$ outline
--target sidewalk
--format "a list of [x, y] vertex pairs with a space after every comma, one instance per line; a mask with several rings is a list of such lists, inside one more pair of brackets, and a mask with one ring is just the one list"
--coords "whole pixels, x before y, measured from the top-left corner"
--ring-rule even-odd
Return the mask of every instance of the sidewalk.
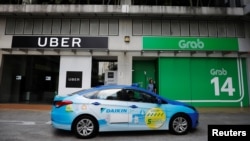
[[48, 105], [44, 104], [0, 104], [0, 110], [3, 109], [13, 109], [28, 110], [51, 110], [52, 105], [46, 104]]
[[[197, 107], [197, 109], [199, 112], [200, 113], [250, 113], [250, 107], [239, 108], [231, 107], [213, 107]], [[3, 109], [12, 109], [29, 110], [51, 110], [52, 106], [53, 105], [45, 104], [11, 104], [5, 103], [7, 104], [0, 104], [0, 110]]]
[[250, 107], [245, 107], [244, 108], [238, 107], [201, 107], [203, 108], [199, 107], [196, 109], [200, 112], [198, 113], [250, 113]]

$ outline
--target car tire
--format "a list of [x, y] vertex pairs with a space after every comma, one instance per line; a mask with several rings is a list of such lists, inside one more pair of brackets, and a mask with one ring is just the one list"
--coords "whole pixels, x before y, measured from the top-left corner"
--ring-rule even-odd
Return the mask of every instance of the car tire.
[[72, 129], [76, 137], [84, 139], [91, 138], [95, 137], [97, 134], [99, 129], [97, 121], [93, 117], [85, 115], [85, 116], [78, 117], [74, 122], [73, 127], [72, 125]]
[[190, 120], [187, 115], [183, 114], [179, 114], [175, 115], [171, 118], [169, 128], [171, 133], [178, 135], [182, 135], [187, 134], [190, 129]]

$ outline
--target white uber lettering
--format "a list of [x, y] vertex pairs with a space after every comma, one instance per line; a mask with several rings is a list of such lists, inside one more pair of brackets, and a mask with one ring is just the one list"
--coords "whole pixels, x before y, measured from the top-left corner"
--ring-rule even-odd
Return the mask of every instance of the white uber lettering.
[[59, 43], [58, 42], [58, 38], [50, 38], [50, 47], [57, 47]]
[[42, 44], [41, 41], [41, 37], [39, 37], [38, 40], [38, 46], [41, 47], [45, 47], [47, 44], [47, 36], [44, 40]]
[[62, 38], [61, 41], [61, 47], [69, 47], [69, 38]]
[[81, 38], [72, 38], [72, 47], [82, 47], [80, 46], [81, 40]]
[[68, 48], [72, 47], [72, 48], [76, 47], [81, 48], [81, 45], [82, 39], [80, 38], [63, 37], [62, 38], [58, 37], [38, 37], [38, 47], [49, 47], [53, 48], [57, 47]]

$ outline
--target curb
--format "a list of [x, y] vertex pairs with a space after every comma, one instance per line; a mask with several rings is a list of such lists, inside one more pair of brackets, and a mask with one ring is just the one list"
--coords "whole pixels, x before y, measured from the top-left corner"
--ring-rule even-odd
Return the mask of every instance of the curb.
[[[236, 107], [196, 107], [199, 113], [233, 113], [250, 113], [250, 107], [242, 107], [244, 108]], [[5, 104], [0, 104], [0, 110], [3, 109], [21, 110], [43, 110], [50, 111], [52, 109], [52, 105], [48, 104], [11, 104], [7, 103]]]

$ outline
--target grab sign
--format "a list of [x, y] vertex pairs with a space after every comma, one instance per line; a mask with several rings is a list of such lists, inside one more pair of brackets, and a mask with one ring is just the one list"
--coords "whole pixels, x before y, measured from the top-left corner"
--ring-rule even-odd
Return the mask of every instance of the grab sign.
[[185, 102], [192, 103], [192, 105], [201, 106], [247, 106], [249, 102], [248, 97], [248, 89], [246, 69], [246, 60], [243, 58], [193, 58], [185, 57], [181, 58], [171, 57], [160, 57], [159, 60], [159, 73], [160, 75], [158, 85], [159, 83], [159, 88], [160, 94], [165, 95], [169, 98]]
[[178, 44], [179, 46], [179, 48], [184, 49], [203, 49], [205, 45], [204, 42], [199, 39], [195, 40], [197, 41], [192, 41], [180, 40]]
[[[217, 51], [215, 50], [224, 51], [238, 51], [238, 39], [236, 38], [216, 38], [196, 37], [168, 37], [160, 36], [162, 37], [152, 36], [149, 37], [145, 36], [143, 38], [143, 50], [193, 50], [212, 51]], [[225, 47], [226, 45], [226, 49]]]

